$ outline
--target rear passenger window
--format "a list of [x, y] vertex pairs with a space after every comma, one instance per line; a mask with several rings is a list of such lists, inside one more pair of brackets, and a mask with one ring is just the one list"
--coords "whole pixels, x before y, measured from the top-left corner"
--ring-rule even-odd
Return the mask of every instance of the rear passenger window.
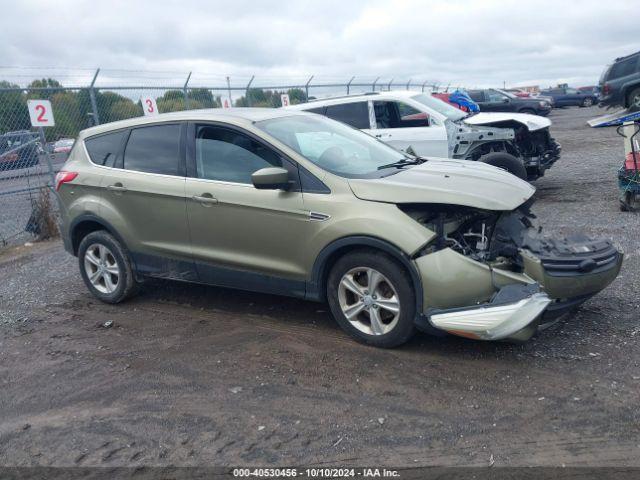
[[402, 128], [423, 127], [429, 125], [429, 119], [427, 114], [418, 110], [411, 106], [401, 102], [381, 101], [374, 101], [374, 109], [376, 121], [376, 125], [378, 129], [393, 128]]
[[359, 129], [370, 129], [368, 106], [367, 101], [364, 102], [359, 102], [328, 106], [325, 115], [330, 118], [340, 121]]
[[484, 92], [482, 91], [468, 91], [470, 98], [476, 102], [484, 102]]
[[136, 128], [131, 131], [124, 153], [124, 169], [136, 171], [169, 175], [178, 175], [180, 159], [180, 124], [170, 124]]
[[611, 67], [611, 69], [607, 79], [614, 79], [629, 75], [635, 72], [637, 67], [640, 56], [636, 56], [616, 63]]
[[120, 131], [89, 138], [85, 140], [85, 145], [90, 158], [93, 163], [99, 165], [113, 167], [114, 165], [115, 159], [123, 143], [127, 131]]

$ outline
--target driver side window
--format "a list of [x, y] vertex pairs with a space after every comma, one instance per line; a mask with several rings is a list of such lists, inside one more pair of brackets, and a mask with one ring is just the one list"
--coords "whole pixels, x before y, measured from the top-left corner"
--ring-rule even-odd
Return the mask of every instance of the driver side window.
[[506, 97], [502, 93], [491, 90], [487, 92], [488, 100], [490, 102], [503, 102]]
[[405, 128], [429, 126], [429, 116], [425, 113], [407, 104], [401, 102], [387, 101], [374, 101], [374, 109], [376, 121], [376, 126], [378, 129], [391, 128]]
[[251, 175], [258, 170], [267, 167], [282, 167], [282, 159], [277, 153], [246, 135], [230, 129], [212, 126], [201, 125], [196, 127], [196, 140], [195, 149], [197, 178], [247, 184], [252, 184]]

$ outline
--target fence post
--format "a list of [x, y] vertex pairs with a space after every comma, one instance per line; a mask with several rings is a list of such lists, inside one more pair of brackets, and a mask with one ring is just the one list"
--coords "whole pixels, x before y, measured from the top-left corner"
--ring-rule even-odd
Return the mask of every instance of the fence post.
[[305, 85], [306, 98], [308, 102], [309, 99], [309, 87], [310, 83], [314, 77], [314, 75], [312, 75], [308, 80]]
[[406, 85], [406, 90], [409, 90], [410, 88], [411, 80], [410, 78]]
[[255, 77], [255, 75], [253, 75], [250, 80], [246, 86], [245, 91], [245, 96], [246, 102], [248, 107], [251, 107], [251, 101], [250, 97], [249, 92], [250, 87]]
[[422, 83], [421, 90], [424, 93], [425, 88], [427, 81], [425, 81]]
[[355, 78], [355, 76], [353, 76], [349, 81], [346, 87], [347, 88], [347, 92], [346, 92], [348, 96], [350, 93], [350, 86], [353, 81]]
[[185, 104], [185, 109], [186, 111], [189, 107], [189, 102], [188, 91], [187, 87], [190, 80], [192, 73], [193, 72], [189, 72], [183, 87], [183, 91]]
[[228, 75], [226, 78], [228, 92], [228, 96], [230, 104], [230, 106], [233, 106], [233, 103], [231, 91], [230, 78]]
[[387, 90], [390, 91], [392, 83], [393, 83], [394, 78], [390, 78], [392, 79], [389, 81]]
[[381, 77], [377, 77], [374, 81], [372, 85], [372, 91], [375, 92], [375, 88], [377, 83], [380, 78]]
[[[98, 68], [95, 73], [90, 85], [89, 89], [89, 93], [92, 111], [94, 125], [99, 125], [100, 123], [96, 99], [95, 96], [95, 91], [94, 86], [99, 73], [101, 69]], [[44, 133], [41, 134], [44, 135]]]

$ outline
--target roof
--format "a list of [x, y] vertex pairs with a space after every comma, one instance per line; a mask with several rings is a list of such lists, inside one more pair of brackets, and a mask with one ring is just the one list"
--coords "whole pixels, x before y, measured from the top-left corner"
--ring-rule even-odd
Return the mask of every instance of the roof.
[[190, 110], [159, 114], [160, 115], [137, 117], [103, 124], [83, 130], [80, 136], [88, 136], [122, 128], [128, 128], [141, 125], [161, 122], [182, 121], [222, 121], [241, 125], [269, 119], [289, 116], [293, 115], [293, 112], [288, 112], [282, 109], [272, 108], [237, 108], [223, 109], [219, 108], [215, 109], [208, 109]]

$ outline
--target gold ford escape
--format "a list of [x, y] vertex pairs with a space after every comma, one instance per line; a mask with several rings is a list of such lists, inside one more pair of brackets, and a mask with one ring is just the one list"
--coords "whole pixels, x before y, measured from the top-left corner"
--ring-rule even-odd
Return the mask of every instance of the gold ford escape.
[[146, 276], [152, 276], [327, 301], [337, 322], [357, 340], [389, 348], [407, 341], [416, 329], [438, 334], [449, 333], [483, 340], [526, 340], [541, 326], [566, 313], [608, 285], [619, 272], [623, 255], [608, 241], [579, 237], [555, 239], [543, 237], [533, 226], [529, 208], [534, 187], [510, 174], [492, 166], [458, 160], [426, 159], [399, 152], [360, 131], [316, 114], [269, 109], [235, 109], [182, 112], [128, 120], [83, 130], [56, 182], [62, 206], [62, 230], [66, 249], [79, 258], [80, 272], [89, 290], [99, 299], [114, 304], [129, 297]]

